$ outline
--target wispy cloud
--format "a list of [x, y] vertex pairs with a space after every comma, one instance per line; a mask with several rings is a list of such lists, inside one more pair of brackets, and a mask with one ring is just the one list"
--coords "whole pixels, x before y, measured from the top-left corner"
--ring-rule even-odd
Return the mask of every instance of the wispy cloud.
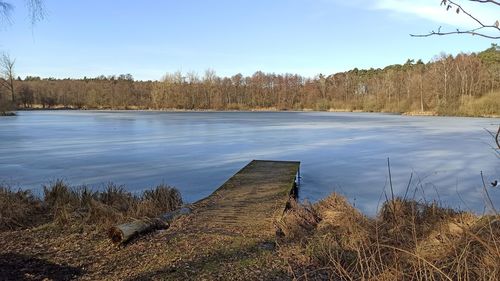
[[[468, 16], [462, 13], [457, 14], [455, 11], [446, 11], [445, 7], [441, 6], [440, 5], [441, 0], [422, 0], [418, 1], [412, 0], [377, 0], [373, 1], [364, 1], [371, 3], [371, 8], [378, 10], [385, 10], [393, 12], [395, 16], [410, 15], [416, 16], [439, 24], [444, 24], [462, 28], [470, 28], [478, 25]], [[468, 1], [456, 1], [460, 4], [468, 11], [469, 11], [475, 16], [484, 21], [485, 24], [492, 24], [496, 19], [495, 7], [491, 8], [490, 4], [472, 3]]]

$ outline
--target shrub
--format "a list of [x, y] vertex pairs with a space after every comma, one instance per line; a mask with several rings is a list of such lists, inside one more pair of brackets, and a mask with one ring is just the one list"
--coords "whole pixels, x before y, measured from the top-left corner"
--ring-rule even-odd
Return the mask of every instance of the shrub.
[[159, 215], [163, 213], [177, 209], [182, 205], [182, 199], [179, 191], [175, 188], [163, 184], [158, 186], [153, 190], [146, 190], [143, 194], [141, 200], [143, 201], [152, 202], [156, 215]]
[[309, 204], [300, 204], [294, 199], [290, 197], [289, 209], [281, 219], [275, 222], [276, 225], [280, 233], [289, 239], [294, 240], [294, 239], [299, 240], [303, 238], [308, 236], [316, 227], [319, 221], [319, 217], [315, 209]]
[[109, 183], [106, 187], [104, 191], [98, 193], [98, 201], [108, 206], [115, 208], [117, 211], [125, 213], [129, 212], [137, 199], [129, 192], [125, 190], [123, 186], [117, 186], [113, 183]]
[[0, 94], [0, 116], [13, 116], [16, 114], [10, 111], [14, 110], [14, 106], [13, 106], [12, 102], [2, 98]]
[[44, 204], [48, 207], [50, 211], [53, 216], [54, 221], [62, 223], [66, 223], [69, 221], [71, 214], [80, 204], [80, 200], [77, 193], [68, 186], [61, 180], [57, 180], [57, 181], [49, 186], [43, 186], [44, 198]]

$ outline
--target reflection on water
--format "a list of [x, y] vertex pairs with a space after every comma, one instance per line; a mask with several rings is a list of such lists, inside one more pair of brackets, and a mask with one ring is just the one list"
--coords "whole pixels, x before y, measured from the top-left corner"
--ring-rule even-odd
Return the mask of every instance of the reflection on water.
[[[394, 115], [351, 113], [235, 112], [133, 112], [49, 111], [43, 112], [22, 112], [16, 117], [0, 118], [0, 180], [11, 185], [36, 189], [56, 178], [62, 178], [73, 184], [99, 185], [109, 181], [125, 185], [132, 190], [140, 190], [162, 182], [178, 187], [187, 201], [193, 201], [208, 195], [234, 173], [252, 159], [301, 160], [302, 185], [300, 191], [300, 198], [316, 201], [335, 191], [345, 195], [367, 214], [374, 214], [387, 186], [387, 158], [390, 157], [395, 193], [401, 195], [405, 194], [411, 173], [414, 177], [408, 191], [409, 196], [427, 200], [440, 199], [445, 205], [483, 212], [484, 202], [481, 187], [480, 171], [484, 172], [487, 180], [500, 177], [500, 162], [491, 149], [492, 139], [483, 129], [494, 130], [500, 119], [432, 117], [409, 117]], [[496, 206], [500, 206], [500, 189], [492, 190], [490, 194]]]

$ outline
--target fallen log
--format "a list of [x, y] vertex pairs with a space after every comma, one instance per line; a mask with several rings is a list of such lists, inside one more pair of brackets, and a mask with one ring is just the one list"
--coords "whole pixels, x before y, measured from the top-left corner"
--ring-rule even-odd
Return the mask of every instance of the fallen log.
[[158, 218], [138, 220], [132, 222], [119, 225], [111, 227], [108, 232], [108, 237], [116, 244], [125, 243], [138, 236], [142, 234], [161, 229], [165, 229], [169, 227], [171, 222], [177, 218], [181, 216], [187, 215], [191, 213], [191, 209], [187, 207], [183, 207], [174, 211], [166, 213]]

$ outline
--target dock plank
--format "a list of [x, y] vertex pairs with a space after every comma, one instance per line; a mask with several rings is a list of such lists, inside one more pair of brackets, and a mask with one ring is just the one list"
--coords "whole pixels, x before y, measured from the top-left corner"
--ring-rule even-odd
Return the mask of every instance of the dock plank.
[[230, 228], [248, 236], [267, 236], [275, 234], [273, 220], [282, 213], [294, 187], [295, 180], [301, 162], [283, 161], [275, 161], [253, 160], [228, 180], [209, 197], [194, 204], [197, 219], [194, 223], [213, 228]]

